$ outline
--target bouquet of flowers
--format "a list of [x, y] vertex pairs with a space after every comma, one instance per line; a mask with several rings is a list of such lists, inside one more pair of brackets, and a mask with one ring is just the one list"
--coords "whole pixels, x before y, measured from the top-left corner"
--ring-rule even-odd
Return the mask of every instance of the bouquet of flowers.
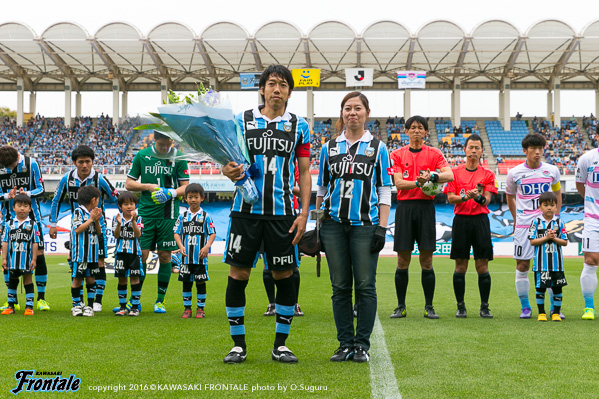
[[220, 93], [206, 88], [200, 83], [197, 96], [192, 94], [182, 98], [170, 90], [168, 94], [170, 104], [166, 104], [158, 107], [159, 113], [149, 113], [159, 119], [161, 123], [143, 125], [135, 128], [139, 130], [152, 129], [168, 136], [178, 143], [183, 154], [182, 158], [189, 160], [203, 159], [207, 155], [219, 164], [224, 165], [232, 161], [244, 166], [244, 178], [235, 183], [245, 202], [253, 204], [259, 200], [259, 194], [252, 177], [257, 168], [251, 166], [245, 143], [240, 128], [237, 124], [228, 98]]

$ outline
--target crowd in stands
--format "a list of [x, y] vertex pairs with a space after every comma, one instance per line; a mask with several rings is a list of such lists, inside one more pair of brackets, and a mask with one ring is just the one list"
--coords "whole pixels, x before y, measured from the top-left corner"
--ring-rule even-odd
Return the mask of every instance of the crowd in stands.
[[26, 125], [18, 129], [15, 121], [5, 116], [0, 124], [0, 146], [7, 145], [11, 145], [18, 148], [28, 148], [31, 142], [34, 138], [38, 129], [37, 124], [34, 120], [29, 121]]
[[599, 122], [597, 118], [591, 113], [590, 117], [584, 116], [582, 120], [583, 124], [583, 129], [585, 129], [589, 137], [592, 148], [597, 148], [599, 145]]
[[547, 141], [547, 145], [545, 149], [544, 156], [546, 161], [557, 166], [562, 174], [575, 174], [576, 166], [579, 157], [590, 149], [578, 124], [574, 117], [567, 121], [563, 121], [561, 127], [553, 127], [545, 120], [535, 117], [532, 122], [534, 131], [543, 135]]

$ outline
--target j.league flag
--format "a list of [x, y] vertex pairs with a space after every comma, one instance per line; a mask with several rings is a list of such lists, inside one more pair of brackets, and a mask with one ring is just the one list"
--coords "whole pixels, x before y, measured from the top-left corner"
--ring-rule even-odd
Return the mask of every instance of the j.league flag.
[[346, 86], [350, 87], [355, 86], [373, 86], [373, 78], [374, 68], [345, 68]]

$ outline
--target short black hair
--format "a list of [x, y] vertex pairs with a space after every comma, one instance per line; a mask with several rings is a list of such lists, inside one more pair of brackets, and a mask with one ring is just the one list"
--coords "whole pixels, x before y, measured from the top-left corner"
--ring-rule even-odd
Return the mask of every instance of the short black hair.
[[197, 183], [190, 183], [192, 184], [188, 184], [185, 188], [185, 197], [189, 194], [194, 193], [200, 194], [201, 197], [204, 197], [204, 190], [201, 184]]
[[154, 130], [154, 140], [164, 140], [162, 139], [172, 140], [172, 138], [167, 135], [164, 134], [158, 131]]
[[117, 201], [119, 208], [126, 202], [132, 202], [136, 204], [137, 205], [139, 201], [138, 197], [133, 193], [129, 191], [125, 191], [121, 193], [120, 193], [118, 197]]
[[414, 122], [418, 122], [422, 124], [426, 132], [427, 130], [428, 132], [428, 124], [426, 118], [423, 117], [418, 115], [416, 115], [411, 117], [406, 121], [404, 126], [406, 131], [409, 130], [409, 129]]
[[92, 185], [88, 185], [81, 187], [78, 191], [78, 199], [77, 201], [79, 205], [87, 206], [91, 203], [92, 199], [96, 198], [100, 198], [101, 193], [99, 189]]
[[540, 205], [544, 203], [549, 203], [549, 204], [553, 203], [557, 204], [557, 199], [556, 195], [552, 192], [550, 191], [546, 191], [540, 195], [538, 201], [539, 205]]
[[31, 207], [32, 206], [32, 202], [30, 198], [30, 197], [25, 194], [18, 194], [14, 197], [13, 202], [13, 210], [15, 205], [18, 203], [26, 204], [30, 206]]
[[79, 157], [90, 157], [93, 161], [95, 157], [95, 154], [93, 150], [89, 146], [85, 145], [81, 145], [76, 148], [76, 149], [72, 151], [72, 155], [71, 155], [73, 162], [76, 162]]
[[[289, 69], [282, 65], [270, 65], [263, 72], [260, 78], [259, 83], [259, 88], [264, 88], [267, 82], [271, 75], [284, 79], [288, 83], [290, 94], [294, 88], [294, 82], [292, 74]], [[263, 94], [261, 94], [262, 101], [264, 102], [265, 98]]]
[[540, 147], [544, 148], [546, 144], [546, 139], [541, 135], [537, 133], [528, 133], [523, 139], [521, 143], [523, 149], [526, 149], [530, 147]]
[[0, 165], [7, 167], [12, 166], [16, 162], [17, 162], [19, 158], [19, 154], [17, 149], [8, 145], [6, 145], [0, 148]]
[[468, 146], [468, 142], [471, 140], [476, 141], [480, 141], [481, 143], [481, 147], [484, 148], [484, 144], [481, 137], [477, 134], [471, 134], [466, 140], [464, 144], [464, 148], [466, 148]]

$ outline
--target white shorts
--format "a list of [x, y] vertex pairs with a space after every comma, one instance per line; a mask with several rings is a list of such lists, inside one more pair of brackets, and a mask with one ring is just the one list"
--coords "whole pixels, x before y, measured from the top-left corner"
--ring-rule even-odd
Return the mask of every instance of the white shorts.
[[519, 260], [530, 260], [534, 258], [534, 247], [530, 244], [530, 240], [528, 238], [529, 228], [516, 228], [515, 231], [513, 240], [514, 246], [514, 251], [513, 255], [514, 259]]
[[595, 253], [599, 253], [599, 226], [588, 223], [587, 224], [585, 219], [585, 221], [582, 236], [582, 251], [585, 252]]

